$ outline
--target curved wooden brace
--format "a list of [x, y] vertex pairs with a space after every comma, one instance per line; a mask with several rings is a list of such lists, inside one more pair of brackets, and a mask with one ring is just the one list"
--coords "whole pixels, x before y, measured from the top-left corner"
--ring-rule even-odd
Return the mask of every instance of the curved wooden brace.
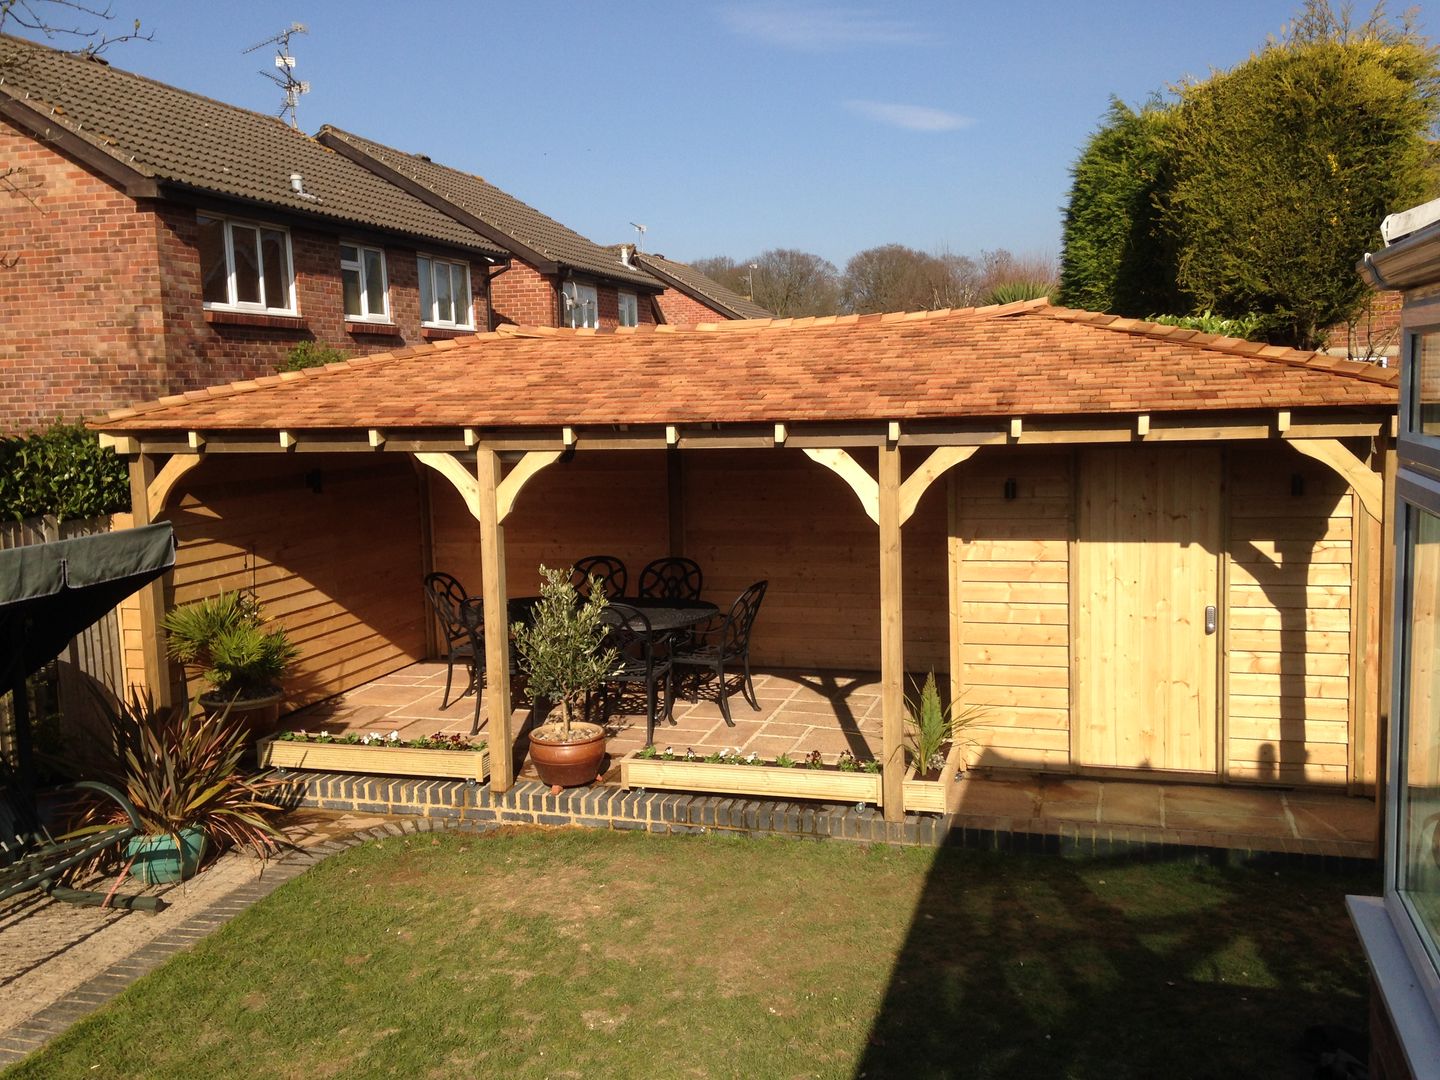
[[1288, 444], [1301, 453], [1328, 466], [1345, 479], [1355, 492], [1366, 512], [1378, 522], [1386, 519], [1382, 476], [1373, 471], [1336, 439], [1290, 439]]
[[912, 516], [921, 498], [932, 483], [951, 468], [969, 459], [980, 448], [973, 446], [942, 446], [935, 449], [917, 469], [903, 481], [900, 491], [900, 521], [902, 525]]
[[510, 513], [519, 494], [526, 483], [541, 470], [557, 461], [562, 455], [562, 451], [532, 451], [526, 453], [497, 486], [497, 499], [498, 507], [497, 520], [502, 523]]
[[879, 523], [879, 491], [877, 482], [846, 450], [835, 448], [818, 449], [806, 448], [804, 453], [818, 463], [828, 468], [842, 478], [858, 497], [868, 517], [877, 524]]
[[453, 455], [446, 453], [418, 452], [413, 455], [416, 460], [433, 469], [449, 480], [461, 495], [468, 510], [477, 521], [480, 517], [479, 502], [479, 485], [476, 475], [472, 473]]
[[146, 488], [146, 500], [150, 517], [152, 521], [160, 514], [171, 491], [180, 478], [197, 466], [204, 460], [203, 454], [173, 454]]

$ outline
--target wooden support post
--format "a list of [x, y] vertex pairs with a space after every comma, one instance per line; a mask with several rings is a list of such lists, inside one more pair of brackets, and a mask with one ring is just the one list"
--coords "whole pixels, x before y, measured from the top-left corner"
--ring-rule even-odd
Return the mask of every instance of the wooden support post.
[[501, 479], [501, 463], [497, 452], [482, 448], [477, 451], [478, 505], [481, 537], [482, 591], [484, 609], [486, 665], [484, 693], [489, 716], [487, 736], [489, 750], [492, 791], [506, 791], [513, 783], [513, 737], [511, 729], [511, 700], [509, 670], [509, 634], [503, 527], [499, 517], [498, 490]]
[[949, 657], [950, 667], [950, 699], [952, 709], [958, 712], [964, 692], [963, 677], [963, 626], [962, 573], [964, 552], [959, 530], [959, 508], [956, 476], [952, 473], [946, 477], [947, 511], [947, 553]]
[[[168, 657], [166, 652], [162, 625], [165, 611], [164, 576], [143, 586], [139, 594], [141, 645], [147, 689], [156, 705], [167, 706], [175, 703]], [[131, 458], [129, 465], [131, 508], [134, 526], [152, 524], [150, 489], [157, 476], [155, 455], [142, 454]]]
[[684, 460], [679, 449], [671, 449], [666, 453], [667, 484], [667, 502], [669, 537], [669, 555], [677, 557], [685, 555], [684, 468]]
[[883, 812], [886, 821], [900, 821], [904, 818], [903, 789], [905, 762], [903, 742], [904, 676], [901, 515], [901, 456], [898, 446], [889, 445], [879, 448], [878, 499], [881, 625], [882, 775]]

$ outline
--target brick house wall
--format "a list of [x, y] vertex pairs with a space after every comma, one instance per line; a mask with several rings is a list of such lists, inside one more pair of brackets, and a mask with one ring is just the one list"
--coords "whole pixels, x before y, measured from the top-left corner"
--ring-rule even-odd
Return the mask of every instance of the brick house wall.
[[[0, 308], [5, 324], [0, 358], [0, 434], [20, 433], [168, 394], [273, 373], [278, 362], [300, 341], [314, 340], [357, 356], [454, 334], [420, 327], [417, 249], [399, 244], [384, 245], [393, 329], [385, 333], [344, 321], [339, 258], [340, 232], [291, 227], [299, 318], [261, 327], [207, 320], [202, 301], [195, 207], [130, 198], [85, 167], [4, 121], [0, 121], [0, 171], [19, 169], [11, 178], [22, 194], [0, 192], [0, 254], [9, 266], [0, 269]], [[485, 294], [487, 263], [471, 260], [471, 284], [476, 330], [490, 326]]]
[[729, 318], [676, 289], [668, 288], [657, 297], [663, 319], [666, 323], [686, 325], [724, 321]]
[[[497, 323], [509, 323], [526, 326], [557, 326], [558, 307], [556, 278], [543, 274], [517, 258], [512, 261], [511, 268], [492, 279], [491, 296]], [[596, 287], [600, 328], [614, 328], [618, 325], [619, 287], [586, 281]], [[653, 324], [655, 320], [648, 294], [638, 290], [632, 290], [637, 299], [639, 324]]]
[[164, 357], [155, 346], [163, 333], [155, 213], [48, 146], [0, 120], [0, 172], [15, 169], [9, 180], [20, 192], [0, 192], [0, 254], [7, 264], [0, 270], [0, 308], [4, 322], [0, 392], [0, 433], [15, 433], [46, 426], [57, 418], [72, 419], [163, 392], [166, 382]]

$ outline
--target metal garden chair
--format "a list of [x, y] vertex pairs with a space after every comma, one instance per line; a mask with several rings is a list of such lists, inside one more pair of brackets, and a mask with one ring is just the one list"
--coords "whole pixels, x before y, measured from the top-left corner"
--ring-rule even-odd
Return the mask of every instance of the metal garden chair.
[[627, 571], [623, 560], [615, 556], [605, 555], [593, 555], [576, 560], [571, 571], [571, 581], [582, 600], [589, 598], [591, 586], [590, 581], [592, 577], [599, 578], [607, 599], [614, 600], [624, 596], [627, 583]]
[[758, 700], [755, 695], [749, 662], [750, 635], [769, 582], [762, 580], [751, 585], [737, 598], [723, 619], [717, 615], [708, 626], [697, 627], [693, 644], [675, 647], [670, 659], [675, 666], [702, 669], [713, 675], [718, 684], [718, 699], [723, 718], [728, 726], [734, 726], [728, 706], [724, 669], [737, 664], [742, 666], [743, 674], [742, 691], [753, 708], [759, 710]]
[[703, 574], [697, 562], [684, 557], [667, 557], [652, 561], [643, 568], [640, 575], [637, 592], [638, 597], [700, 600], [703, 583]]
[[622, 603], [612, 603], [600, 614], [601, 622], [608, 628], [601, 650], [614, 649], [617, 655], [615, 664], [607, 675], [601, 701], [601, 722], [605, 722], [609, 701], [609, 688], [612, 683], [643, 683], [646, 689], [647, 703], [646, 745], [652, 744], [656, 719], [659, 684], [663, 678], [665, 688], [664, 715], [669, 716], [673, 703], [672, 667], [669, 658], [657, 655], [655, 647], [657, 643], [648, 618], [642, 611]]

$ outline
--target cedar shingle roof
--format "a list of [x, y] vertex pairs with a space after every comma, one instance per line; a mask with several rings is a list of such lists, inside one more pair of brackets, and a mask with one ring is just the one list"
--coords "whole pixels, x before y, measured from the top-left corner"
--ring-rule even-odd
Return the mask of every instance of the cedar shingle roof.
[[634, 252], [633, 260], [661, 281], [721, 314], [738, 319], [773, 319], [773, 314], [751, 300], [734, 292], [688, 265], [657, 254]]
[[623, 423], [778, 422], [948, 419], [1343, 406], [1394, 407], [1399, 372], [1343, 359], [1031, 302], [998, 307], [949, 311], [631, 328], [607, 331], [515, 327], [187, 394], [116, 412], [97, 426], [110, 431], [383, 428], [524, 427]]
[[391, 172], [422, 187], [438, 200], [441, 209], [452, 208], [479, 220], [494, 231], [487, 234], [495, 242], [523, 256], [522, 248], [560, 266], [626, 283], [659, 289], [658, 281], [641, 271], [623, 266], [618, 256], [477, 176], [432, 161], [424, 156], [406, 153], [326, 124], [316, 136], [323, 143], [353, 156], [362, 164]]
[[[133, 172], [154, 180], [312, 216], [503, 257], [508, 253], [491, 241], [273, 117], [238, 108], [109, 66], [9, 36], [0, 35], [0, 107], [7, 99], [36, 113]], [[305, 191], [317, 198], [308, 200], [291, 190], [290, 174], [300, 173]]]

